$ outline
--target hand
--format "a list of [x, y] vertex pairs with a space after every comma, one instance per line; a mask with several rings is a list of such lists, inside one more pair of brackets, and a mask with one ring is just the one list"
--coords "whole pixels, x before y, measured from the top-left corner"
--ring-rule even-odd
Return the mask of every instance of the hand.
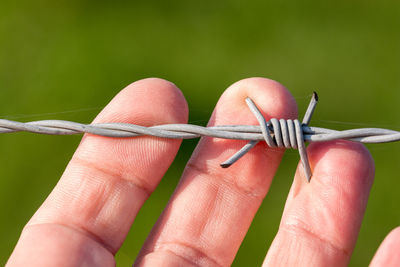
[[[56, 187], [25, 227], [18, 243], [8, 262], [8, 266], [111, 266], [115, 265], [114, 256], [122, 244], [140, 207], [155, 188], [175, 157], [181, 141], [148, 137], [122, 139], [101, 137], [86, 134]], [[227, 170], [218, 165], [244, 145], [244, 141], [202, 138], [188, 164], [180, 182], [168, 205], [151, 232], [136, 261], [136, 266], [227, 266], [231, 264], [256, 212], [267, 192], [282, 157], [283, 149], [268, 148], [262, 141], [248, 154]], [[365, 147], [361, 144], [345, 141], [334, 141], [322, 143], [313, 143], [307, 149], [313, 171], [312, 183], [307, 183], [300, 165], [297, 170], [286, 204], [279, 230], [264, 261], [264, 266], [343, 266], [347, 264], [356, 241], [374, 174], [373, 160]], [[171, 123], [186, 123], [188, 116], [188, 108], [183, 95], [173, 84], [160, 79], [145, 79], [132, 84], [118, 94], [93, 122], [117, 122], [132, 123], [146, 126]], [[273, 117], [291, 119], [297, 118], [297, 109], [295, 101], [288, 91], [278, 83], [267, 79], [251, 78], [235, 83], [221, 97], [208, 125], [241, 124], [257, 124], [256, 119], [247, 108], [244, 99], [248, 96], [255, 100], [267, 119]], [[372, 266], [395, 266], [400, 264], [400, 228], [396, 228], [385, 240], [372, 262]]]

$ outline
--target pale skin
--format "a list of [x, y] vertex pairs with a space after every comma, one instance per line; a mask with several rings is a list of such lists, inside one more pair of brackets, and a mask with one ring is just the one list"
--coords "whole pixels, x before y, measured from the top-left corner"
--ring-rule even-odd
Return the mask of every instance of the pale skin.
[[[156, 187], [176, 155], [181, 141], [148, 137], [122, 139], [85, 135], [75, 154], [57, 185], [23, 230], [19, 240], [6, 266], [115, 266], [114, 256], [121, 246], [141, 206]], [[283, 154], [283, 149], [270, 149], [262, 141], [248, 154], [228, 169], [223, 169], [218, 165], [228, 158], [243, 145], [244, 141], [215, 139], [206, 137], [201, 139], [186, 167], [180, 181], [167, 206], [150, 234], [134, 264], [138, 266], [228, 266], [232, 263], [257, 210], [268, 191]], [[265, 258], [263, 266], [346, 266], [354, 249], [374, 175], [374, 164], [368, 150], [361, 144], [341, 140], [308, 145], [307, 149], [313, 174], [311, 183], [307, 183], [302, 167], [298, 166], [290, 192], [288, 196], [278, 232]], [[122, 122], [148, 126], [171, 123], [186, 123], [188, 118], [188, 106], [182, 93], [173, 83], [153, 78], [137, 81], [121, 91], [99, 115], [94, 122]], [[248, 96], [254, 100], [267, 120], [271, 117], [293, 119], [297, 117], [297, 105], [290, 92], [277, 82], [262, 78], [250, 78], [238, 82], [229, 87], [221, 96], [208, 125], [257, 124], [255, 117], [248, 109], [244, 100]], [[400, 228], [396, 228], [385, 239], [371, 262], [371, 266], [400, 266]]]

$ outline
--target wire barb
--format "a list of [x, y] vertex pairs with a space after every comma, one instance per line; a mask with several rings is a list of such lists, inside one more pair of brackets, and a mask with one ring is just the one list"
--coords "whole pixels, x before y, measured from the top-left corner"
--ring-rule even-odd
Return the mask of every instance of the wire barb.
[[272, 118], [267, 122], [261, 112], [250, 98], [245, 98], [250, 110], [257, 119], [260, 125], [227, 125], [207, 127], [187, 124], [169, 124], [146, 127], [138, 125], [122, 123], [111, 123], [83, 124], [69, 121], [53, 120], [35, 121], [26, 123], [0, 119], [0, 133], [28, 132], [51, 135], [69, 135], [85, 133], [107, 137], [122, 138], [134, 137], [146, 135], [163, 138], [180, 139], [191, 139], [203, 136], [236, 140], [245, 140], [249, 142], [221, 165], [225, 169], [233, 164], [253, 148], [259, 142], [264, 140], [269, 147], [277, 147], [298, 149], [306, 178], [309, 183], [312, 175], [306, 151], [305, 142], [317, 142], [344, 139], [364, 143], [382, 143], [400, 141], [400, 132], [388, 129], [374, 128], [363, 128], [340, 131], [317, 127], [310, 127], [309, 123], [318, 101], [318, 95], [314, 92], [302, 122], [296, 120]]
[[[261, 131], [265, 141], [269, 147], [293, 148], [299, 150], [299, 153], [304, 170], [304, 172], [308, 182], [310, 181], [312, 174], [307, 154], [303, 135], [302, 126], [306, 126], [307, 128], [318, 102], [318, 95], [314, 91], [311, 100], [304, 116], [302, 125], [298, 120], [286, 120], [273, 118], [267, 123], [261, 112], [253, 101], [248, 97], [246, 98], [246, 102], [250, 110], [256, 118], [261, 128]], [[236, 153], [227, 160], [221, 164], [221, 167], [226, 168], [230, 166], [237, 161], [253, 148], [259, 142], [255, 141], [251, 141], [243, 147]]]

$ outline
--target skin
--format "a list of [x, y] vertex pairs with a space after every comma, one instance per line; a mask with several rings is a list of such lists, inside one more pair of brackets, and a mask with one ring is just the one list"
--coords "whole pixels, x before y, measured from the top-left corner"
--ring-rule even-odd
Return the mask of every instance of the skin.
[[[122, 244], [141, 206], [156, 187], [176, 155], [181, 141], [148, 137], [141, 137], [122, 139], [100, 137], [86, 134], [62, 177], [52, 192], [24, 228], [7, 266], [115, 266], [114, 256]], [[134, 266], [230, 266], [258, 208], [267, 193], [284, 151], [280, 149], [267, 147], [262, 141], [244, 157], [228, 169], [221, 169], [218, 165], [244, 145], [244, 141], [216, 139], [206, 137], [201, 139], [186, 167], [179, 184], [144, 245]], [[313, 174], [311, 183], [307, 183], [301, 165], [298, 166], [286, 204], [278, 232], [265, 258], [263, 266], [347, 266], [355, 245], [374, 175], [374, 166], [372, 158], [366, 148], [361, 144], [341, 140], [308, 145], [307, 149]], [[188, 109], [184, 96], [174, 84], [161, 79], [151, 78], [135, 82], [120, 92], [98, 116], [94, 122], [122, 122], [148, 126], [169, 123], [187, 123]], [[208, 125], [241, 124], [257, 124], [256, 119], [247, 108], [244, 99], [248, 96], [255, 100], [267, 120], [273, 117], [289, 119], [297, 118], [297, 106], [291, 94], [279, 83], [265, 78], [250, 78], [238, 82], [229, 87], [220, 98]], [[400, 266], [400, 227], [388, 234], [376, 254], [370, 266]]]

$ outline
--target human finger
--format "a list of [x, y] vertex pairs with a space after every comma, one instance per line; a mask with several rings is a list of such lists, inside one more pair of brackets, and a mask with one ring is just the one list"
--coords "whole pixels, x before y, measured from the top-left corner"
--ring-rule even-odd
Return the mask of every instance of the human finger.
[[[122, 244], [136, 215], [143, 203], [155, 188], [174, 158], [180, 144], [180, 140], [163, 139], [151, 137], [117, 138], [103, 137], [86, 134], [61, 179], [47, 199], [24, 228], [19, 241], [8, 263], [11, 266], [21, 265], [30, 266], [73, 266], [89, 264], [105, 266], [114, 264], [113, 256]], [[117, 122], [150, 126], [171, 123], [186, 123], [188, 114], [187, 105], [182, 94], [176, 86], [164, 80], [152, 78], [135, 82], [120, 92], [95, 119], [94, 123]]]
[[[268, 190], [284, 151], [280, 148], [268, 148], [265, 143], [261, 142], [242, 158], [228, 169], [222, 169], [219, 165], [244, 145], [245, 141], [230, 140], [205, 137], [200, 141], [187, 166], [176, 190], [169, 203], [151, 233], [138, 258], [136, 264], [142, 266], [176, 266], [193, 264], [203, 266], [226, 266], [231, 264], [256, 212]], [[272, 80], [261, 78], [251, 78], [237, 82], [226, 90], [219, 100], [208, 126], [221, 125], [258, 124], [257, 120], [251, 112], [245, 102], [246, 97], [252, 98], [261, 110], [265, 118], [297, 118], [297, 106], [292, 96], [282, 85]]]
[[308, 152], [313, 173], [310, 184], [307, 182], [301, 165], [299, 165], [285, 207], [278, 232], [265, 259], [263, 266], [346, 266], [354, 248], [367, 202], [374, 175], [374, 166], [372, 158], [367, 149], [361, 144], [349, 141], [338, 140], [327, 142], [310, 144]]
[[400, 266], [400, 227], [397, 227], [388, 234], [378, 249], [369, 267], [395, 267]]

